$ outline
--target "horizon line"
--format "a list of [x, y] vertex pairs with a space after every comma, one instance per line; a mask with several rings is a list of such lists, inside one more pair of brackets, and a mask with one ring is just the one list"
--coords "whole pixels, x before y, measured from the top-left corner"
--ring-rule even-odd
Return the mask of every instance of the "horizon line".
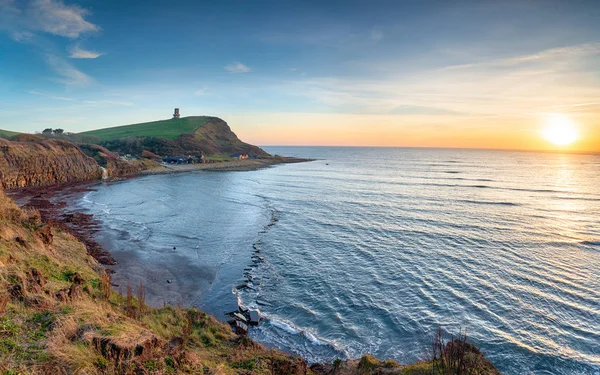
[[560, 150], [538, 149], [521, 149], [499, 148], [466, 147], [436, 146], [388, 146], [366, 145], [280, 145], [270, 144], [268, 145], [259, 145], [259, 147], [298, 147], [341, 148], [395, 148], [418, 149], [468, 150], [479, 151], [499, 151], [522, 152], [545, 153], [568, 154], [576, 154], [600, 156], [600, 150], [596, 151], [584, 150]]

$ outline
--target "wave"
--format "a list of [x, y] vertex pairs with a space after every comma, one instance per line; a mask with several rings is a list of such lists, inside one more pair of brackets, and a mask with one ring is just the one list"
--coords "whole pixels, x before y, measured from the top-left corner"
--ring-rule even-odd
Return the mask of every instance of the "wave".
[[578, 243], [582, 245], [593, 246], [600, 246], [600, 241], [593, 241], [585, 240]]
[[293, 352], [305, 358], [310, 362], [315, 362], [337, 358], [346, 359], [350, 358], [350, 354], [344, 349], [338, 346], [337, 343], [318, 336], [312, 332], [289, 321], [273, 316], [267, 314], [263, 314], [264, 321], [260, 326], [251, 329], [250, 334], [253, 338], [259, 338], [259, 340], [270, 344], [281, 349]]
[[465, 200], [457, 200], [457, 202], [486, 205], [492, 205], [513, 206], [521, 206], [521, 204], [512, 202], [504, 202], [498, 201], [500, 202], [489, 201], [485, 201]]
[[323, 339], [318, 339], [315, 335], [308, 331], [297, 326], [290, 322], [284, 320], [271, 317], [265, 316], [266, 320], [265, 324], [269, 324], [286, 332], [292, 335], [301, 335], [308, 340], [311, 344], [320, 346], [325, 345], [330, 345]]

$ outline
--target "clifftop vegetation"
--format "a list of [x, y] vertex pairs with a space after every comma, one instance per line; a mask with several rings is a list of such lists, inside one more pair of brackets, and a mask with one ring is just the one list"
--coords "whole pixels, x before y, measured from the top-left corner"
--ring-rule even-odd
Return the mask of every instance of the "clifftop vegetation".
[[203, 116], [192, 116], [188, 117], [150, 122], [119, 126], [84, 132], [78, 134], [99, 138], [100, 141], [109, 141], [121, 138], [134, 137], [159, 137], [172, 140], [183, 134], [194, 132], [198, 128], [211, 121], [215, 117]]

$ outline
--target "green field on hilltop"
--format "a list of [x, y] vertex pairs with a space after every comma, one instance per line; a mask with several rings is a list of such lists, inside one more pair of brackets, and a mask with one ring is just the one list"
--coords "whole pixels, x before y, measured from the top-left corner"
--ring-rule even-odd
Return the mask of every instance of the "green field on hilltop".
[[177, 119], [173, 119], [143, 123], [120, 126], [90, 131], [79, 133], [80, 135], [93, 136], [98, 138], [102, 141], [107, 141], [121, 138], [141, 136], [144, 137], [160, 137], [168, 139], [174, 139], [182, 134], [191, 133], [199, 127], [210, 121], [211, 117], [205, 116], [193, 116]]
[[4, 138], [7, 139], [21, 133], [10, 131], [0, 129], [0, 138]]

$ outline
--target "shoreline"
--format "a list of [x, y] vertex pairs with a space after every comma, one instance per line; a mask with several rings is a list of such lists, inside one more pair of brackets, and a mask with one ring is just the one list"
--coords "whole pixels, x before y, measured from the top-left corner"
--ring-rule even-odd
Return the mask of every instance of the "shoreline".
[[196, 164], [166, 164], [162, 163], [160, 167], [152, 168], [139, 172], [138, 175], [166, 174], [173, 173], [180, 173], [196, 171], [253, 171], [262, 169], [281, 164], [291, 164], [315, 161], [317, 159], [310, 159], [291, 157], [275, 157], [263, 159], [249, 159], [210, 163]]
[[101, 230], [101, 225], [91, 214], [87, 214], [78, 210], [64, 211], [69, 205], [67, 201], [70, 195], [78, 194], [93, 190], [96, 185], [103, 183], [108, 183], [152, 175], [184, 173], [198, 171], [235, 172], [255, 171], [282, 164], [291, 164], [314, 161], [317, 159], [309, 159], [289, 157], [280, 157], [269, 159], [251, 159], [201, 164], [183, 164], [163, 165], [126, 176], [102, 180], [84, 181], [38, 187], [30, 187], [8, 190], [4, 192], [21, 207], [33, 208], [39, 211], [43, 221], [50, 223], [65, 230], [85, 244], [89, 254], [107, 269], [109, 273], [115, 272], [109, 267], [117, 264], [110, 251], [105, 249], [94, 236]]

